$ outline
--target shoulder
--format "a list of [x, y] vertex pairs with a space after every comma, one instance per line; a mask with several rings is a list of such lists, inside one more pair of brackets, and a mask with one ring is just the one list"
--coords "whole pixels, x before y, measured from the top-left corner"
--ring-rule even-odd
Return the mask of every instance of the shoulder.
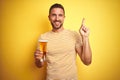
[[66, 32], [72, 35], [76, 36], [80, 35], [77, 31], [73, 31], [73, 30], [66, 29]]

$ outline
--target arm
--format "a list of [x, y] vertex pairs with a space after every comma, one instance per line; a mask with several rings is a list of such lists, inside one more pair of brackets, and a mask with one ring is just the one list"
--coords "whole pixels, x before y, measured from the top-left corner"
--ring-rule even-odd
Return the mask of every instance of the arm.
[[83, 18], [82, 24], [80, 29], [80, 33], [82, 37], [82, 42], [83, 42], [81, 47], [77, 47], [76, 50], [80, 57], [82, 61], [85, 65], [87, 65], [91, 64], [92, 58], [92, 52], [90, 47], [89, 38], [89, 29], [84, 26], [84, 20]]
[[83, 40], [83, 45], [81, 47], [77, 48], [76, 49], [79, 56], [84, 64], [87, 65], [91, 64], [92, 58], [92, 54], [90, 46], [88, 37], [84, 37]]

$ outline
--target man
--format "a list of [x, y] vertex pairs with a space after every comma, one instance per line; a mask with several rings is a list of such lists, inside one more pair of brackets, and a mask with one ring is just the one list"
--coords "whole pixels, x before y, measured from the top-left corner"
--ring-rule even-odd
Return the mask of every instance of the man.
[[[81, 60], [85, 65], [89, 65], [91, 62], [92, 57], [92, 53], [90, 48], [89, 39], [89, 30], [88, 28], [84, 26], [84, 20], [83, 18], [82, 23], [79, 32], [81, 34], [79, 34], [76, 32], [64, 29], [63, 24], [65, 18], [65, 14], [64, 7], [60, 4], [56, 4], [58, 3], [51, 5], [49, 12], [49, 17], [48, 15], [49, 21], [50, 21], [52, 26], [52, 30], [41, 35], [39, 39], [46, 39], [48, 40], [47, 47], [46, 59], [47, 65], [47, 80], [78, 80], [77, 73], [76, 58], [76, 54], [78, 54]], [[45, 62], [41, 59], [43, 56], [42, 52], [38, 49], [35, 52], [35, 62], [38, 67], [42, 67], [44, 63]]]

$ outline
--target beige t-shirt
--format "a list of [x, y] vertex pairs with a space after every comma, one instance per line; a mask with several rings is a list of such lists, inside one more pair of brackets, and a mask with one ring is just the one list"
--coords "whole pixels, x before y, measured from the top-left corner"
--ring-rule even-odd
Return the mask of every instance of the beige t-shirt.
[[46, 54], [47, 64], [47, 80], [78, 80], [77, 73], [76, 58], [76, 54], [75, 47], [80, 47], [82, 45], [82, 41], [80, 35], [76, 32], [68, 30], [63, 29], [65, 30], [62, 31], [57, 33], [52, 31], [47, 32], [41, 35], [39, 39], [47, 39], [48, 41], [47, 48], [48, 54]]

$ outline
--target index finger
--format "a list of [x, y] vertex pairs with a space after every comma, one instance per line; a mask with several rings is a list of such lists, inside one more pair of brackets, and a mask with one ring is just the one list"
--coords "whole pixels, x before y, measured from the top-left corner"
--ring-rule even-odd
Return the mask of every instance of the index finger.
[[81, 25], [84, 26], [85, 24], [85, 18], [83, 18], [82, 21]]

